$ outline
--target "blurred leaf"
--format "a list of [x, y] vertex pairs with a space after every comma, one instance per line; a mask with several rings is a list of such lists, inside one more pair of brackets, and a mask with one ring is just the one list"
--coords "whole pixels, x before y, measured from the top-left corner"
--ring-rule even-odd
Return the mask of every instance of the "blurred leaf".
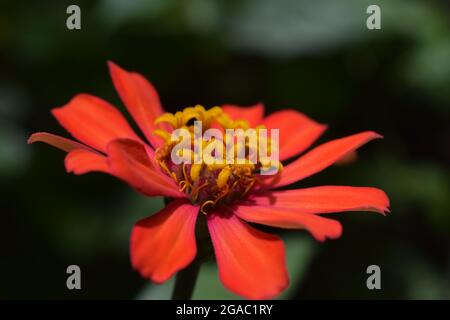
[[426, 214], [426, 218], [430, 220], [437, 229], [446, 230], [450, 230], [450, 201], [449, 196], [450, 192], [449, 177], [447, 172], [436, 165], [431, 163], [416, 163], [409, 161], [400, 162], [399, 160], [387, 157], [383, 158], [379, 157], [374, 169], [369, 170], [373, 176], [375, 182], [378, 178], [380, 186], [389, 194], [391, 201], [391, 211], [407, 213], [409, 207], [421, 208]]
[[[448, 34], [441, 37], [430, 39], [430, 41], [424, 43], [410, 54], [410, 58], [406, 61], [405, 70], [405, 77], [412, 85], [423, 89], [435, 96], [450, 101], [450, 38]], [[435, 104], [442, 107], [445, 111], [449, 111], [446, 104]]]
[[160, 285], [150, 284], [145, 285], [143, 289], [140, 291], [136, 297], [137, 300], [167, 300], [171, 299], [172, 292], [175, 284], [175, 279], [174, 277]]
[[30, 151], [26, 143], [27, 136], [24, 129], [19, 125], [19, 121], [29, 110], [29, 98], [24, 88], [7, 79], [0, 79], [0, 176], [7, 177], [16, 176], [23, 172], [30, 159]]
[[404, 281], [406, 288], [406, 298], [416, 300], [425, 300], [448, 299], [450, 298], [450, 282], [442, 280], [445, 279], [445, 274], [429, 261], [426, 256], [425, 256], [418, 251], [414, 251], [407, 247], [399, 246], [396, 251], [396, 261], [394, 264], [398, 270], [397, 274]]
[[127, 1], [119, 0], [102, 0], [98, 2], [96, 11], [101, 21], [111, 28], [114, 28], [130, 20], [143, 19], [150, 19], [162, 13], [168, 6], [173, 5], [173, 0], [154, 0], [150, 1], [142, 0]]
[[24, 170], [30, 159], [30, 151], [27, 147], [26, 142], [27, 137], [22, 130], [8, 123], [4, 123], [0, 120], [0, 177], [12, 177], [21, 174]]
[[337, 1], [331, 0], [317, 0], [313, 1], [303, 0], [283, 0], [277, 1], [252, 0], [244, 2], [242, 9], [230, 21], [231, 37], [232, 43], [243, 50], [257, 52], [277, 56], [291, 56], [295, 54], [307, 53], [327, 50], [361, 38], [364, 34], [366, 14], [364, 5], [358, 0]]

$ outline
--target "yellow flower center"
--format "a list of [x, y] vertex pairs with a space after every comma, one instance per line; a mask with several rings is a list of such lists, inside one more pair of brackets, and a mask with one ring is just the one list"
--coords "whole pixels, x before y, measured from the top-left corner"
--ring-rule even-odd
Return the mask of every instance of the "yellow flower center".
[[[258, 184], [261, 173], [275, 168], [275, 174], [279, 174], [282, 168], [281, 162], [271, 157], [278, 148], [267, 135], [267, 130], [262, 126], [250, 129], [247, 120], [232, 120], [219, 106], [207, 110], [202, 106], [198, 105], [194, 107], [188, 107], [174, 114], [165, 113], [156, 119], [155, 124], [160, 124], [160, 129], [156, 129], [153, 133], [163, 138], [165, 144], [156, 150], [156, 159], [164, 171], [175, 180], [181, 191], [187, 194], [193, 204], [198, 204], [202, 213], [206, 214], [214, 210], [219, 206], [244, 198]], [[197, 130], [201, 124], [201, 131]]]

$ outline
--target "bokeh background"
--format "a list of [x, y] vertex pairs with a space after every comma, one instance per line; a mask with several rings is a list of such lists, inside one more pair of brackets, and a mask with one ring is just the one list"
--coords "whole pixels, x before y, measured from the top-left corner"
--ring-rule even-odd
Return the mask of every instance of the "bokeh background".
[[[97, 94], [124, 110], [109, 78], [106, 62], [109, 58], [127, 69], [142, 72], [156, 87], [167, 110], [174, 110], [198, 103], [208, 106], [229, 103], [247, 105], [263, 101], [269, 113], [284, 108], [295, 108], [330, 126], [321, 142], [365, 130], [374, 130], [383, 134], [385, 139], [372, 142], [358, 151], [358, 160], [352, 164], [333, 167], [301, 182], [296, 186], [335, 185], [375, 186], [384, 189], [390, 197], [392, 214], [386, 216], [359, 212], [334, 215], [345, 225], [342, 239], [319, 244], [303, 231], [284, 232], [292, 284], [280, 298], [311, 299], [450, 299], [450, 191], [448, 170], [450, 157], [450, 6], [448, 1], [390, 0], [383, 1], [349, 0], [221, 0], [148, 0], [48, 1], [1, 1], [0, 13], [0, 298], [127, 299], [168, 298], [173, 284], [172, 280], [161, 286], [152, 286], [131, 269], [128, 254], [128, 236], [133, 223], [163, 207], [163, 200], [143, 198], [121, 182], [103, 174], [76, 176], [64, 173], [63, 152], [42, 144], [26, 145], [27, 135], [38, 130], [67, 135], [49, 113], [51, 108], [63, 105], [77, 92]], [[214, 262], [203, 267], [193, 298], [234, 298], [220, 285]], [[82, 30], [70, 32], [66, 27], [66, 9], [69, 4], [79, 4], [82, 14]], [[66, 266], [78, 264], [82, 270], [82, 291], [66, 290]], [[382, 7], [382, 29], [371, 31], [366, 28], [366, 7], [376, 3]], [[369, 291], [366, 287], [366, 267], [372, 264], [380, 265], [382, 273], [382, 290]]]

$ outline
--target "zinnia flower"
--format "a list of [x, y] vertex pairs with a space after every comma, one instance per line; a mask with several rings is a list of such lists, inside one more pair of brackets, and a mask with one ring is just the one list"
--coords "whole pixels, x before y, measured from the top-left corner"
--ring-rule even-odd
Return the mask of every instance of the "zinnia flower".
[[370, 130], [322, 144], [284, 166], [276, 176], [261, 176], [255, 165], [176, 165], [170, 159], [171, 144], [170, 133], [177, 128], [190, 128], [192, 119], [201, 120], [206, 127], [279, 129], [279, 160], [283, 161], [302, 153], [316, 141], [327, 127], [294, 110], [281, 110], [265, 117], [263, 104], [246, 107], [225, 105], [207, 110], [201, 106], [190, 107], [174, 114], [164, 113], [157, 93], [153, 86], [140, 74], [129, 72], [110, 62], [109, 68], [114, 85], [128, 111], [144, 135], [144, 140], [136, 134], [119, 111], [106, 101], [88, 94], [77, 94], [67, 105], [51, 110], [56, 119], [76, 140], [72, 140], [44, 132], [34, 133], [29, 139], [29, 143], [40, 141], [66, 151], [65, 166], [67, 171], [79, 175], [94, 171], [103, 172], [121, 179], [146, 196], [163, 196], [173, 200], [160, 211], [136, 223], [131, 233], [130, 248], [132, 266], [144, 277], [156, 283], [164, 282], [193, 261], [197, 253], [195, 230], [197, 219], [205, 219], [213, 245], [221, 281], [226, 288], [243, 297], [252, 299], [273, 298], [288, 286], [289, 280], [285, 262], [285, 249], [282, 241], [278, 236], [261, 231], [246, 222], [290, 229], [306, 229], [317, 241], [341, 237], [342, 227], [338, 221], [324, 217], [322, 214], [347, 211], [372, 211], [384, 214], [388, 212], [389, 200], [382, 190], [370, 187], [326, 186], [289, 190], [276, 190], [319, 172], [335, 163], [364, 144], [382, 136]]

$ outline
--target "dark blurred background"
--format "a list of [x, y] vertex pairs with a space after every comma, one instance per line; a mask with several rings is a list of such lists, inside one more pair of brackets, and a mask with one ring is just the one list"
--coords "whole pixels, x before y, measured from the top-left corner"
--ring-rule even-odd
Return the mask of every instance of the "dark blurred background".
[[[247, 105], [263, 101], [269, 113], [284, 108], [295, 108], [330, 127], [320, 141], [329, 140], [365, 130], [374, 130], [384, 135], [385, 139], [372, 142], [358, 151], [358, 160], [352, 164], [334, 167], [301, 182], [296, 186], [333, 185], [375, 186], [384, 189], [391, 198], [391, 214], [387, 216], [358, 212], [333, 215], [345, 225], [342, 238], [321, 244], [302, 231], [284, 233], [292, 285], [280, 298], [450, 299], [450, 192], [448, 167], [450, 158], [450, 4], [446, 1], [387, 0], [383, 1], [349, 0], [244, 0], [189, 0], [102, 0], [92, 1], [2, 1], [0, 11], [0, 298], [67, 298], [72, 299], [119, 298], [140, 299], [169, 297], [173, 281], [161, 286], [151, 286], [130, 268], [128, 252], [129, 231], [136, 220], [162, 208], [162, 200], [142, 197], [114, 178], [97, 173], [80, 176], [65, 174], [62, 152], [44, 144], [26, 145], [27, 136], [34, 131], [47, 131], [68, 136], [49, 113], [50, 109], [65, 104], [75, 93], [86, 92], [98, 95], [124, 110], [109, 78], [106, 62], [109, 58], [126, 69], [141, 72], [157, 87], [165, 107], [171, 111], [198, 103], [209, 107], [226, 103]], [[204, 265], [194, 298], [230, 298], [235, 297], [220, 286], [214, 263]], [[66, 266], [78, 264], [82, 271], [82, 291], [69, 291], [66, 287]], [[66, 28], [66, 9], [72, 3], [81, 7], [82, 29], [71, 31]], [[368, 30], [366, 8], [370, 3], [381, 6], [382, 30]], [[372, 264], [380, 265], [382, 290], [368, 290], [366, 268]]]

